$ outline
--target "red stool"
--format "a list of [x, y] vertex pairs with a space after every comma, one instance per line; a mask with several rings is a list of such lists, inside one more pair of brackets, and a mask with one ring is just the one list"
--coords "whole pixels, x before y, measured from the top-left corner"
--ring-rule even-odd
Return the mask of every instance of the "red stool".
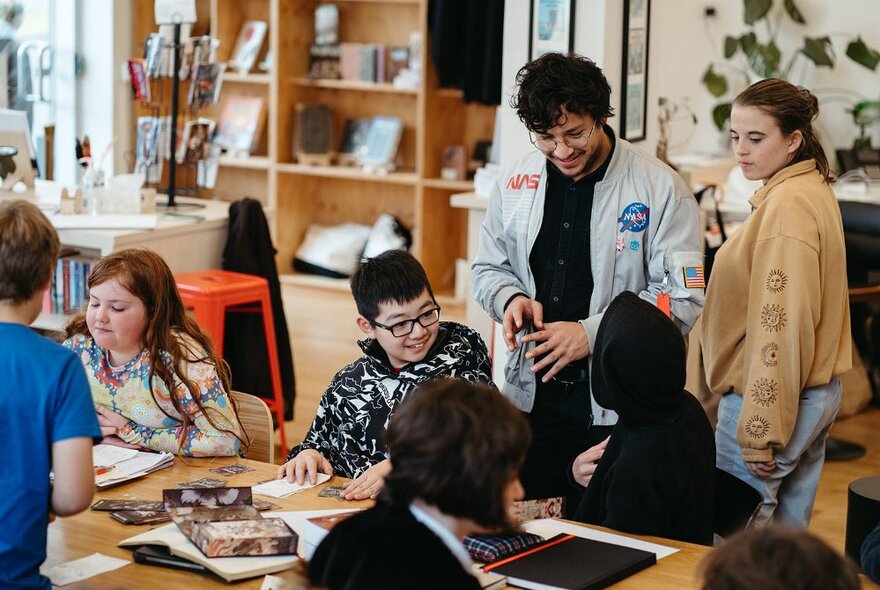
[[287, 451], [284, 424], [284, 403], [274, 325], [268, 282], [263, 277], [215, 269], [176, 274], [175, 279], [185, 307], [193, 309], [196, 321], [200, 326], [212, 339], [218, 353], [222, 355], [224, 342], [225, 314], [227, 310], [250, 311], [240, 305], [258, 303], [263, 319], [273, 392], [273, 398], [264, 400], [277, 419], [282, 457], [286, 456]]

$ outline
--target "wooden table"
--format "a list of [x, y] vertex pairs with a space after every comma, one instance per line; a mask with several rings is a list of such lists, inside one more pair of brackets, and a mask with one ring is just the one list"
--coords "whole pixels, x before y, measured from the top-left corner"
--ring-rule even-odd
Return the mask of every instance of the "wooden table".
[[[228, 486], [250, 486], [275, 475], [278, 466], [236, 458], [189, 459], [176, 456], [174, 466], [122, 485], [98, 492], [95, 499], [119, 499], [162, 500], [162, 489], [175, 487], [177, 483], [208, 477], [228, 480]], [[109, 556], [132, 560], [132, 551], [116, 546], [121, 540], [148, 530], [146, 526], [123, 525], [110, 518], [108, 513], [89, 510], [69, 518], [60, 518], [49, 525], [47, 558], [45, 564], [49, 567], [98, 552]], [[218, 578], [167, 568], [132, 563], [121, 568], [68, 586], [64, 590], [93, 588], [129, 590], [140, 588], [160, 589], [193, 587], [204, 588], [221, 588], [231, 586], [246, 588], [261, 588], [262, 576], [229, 585]], [[636, 537], [680, 549], [677, 553], [660, 560], [657, 564], [614, 586], [615, 589], [643, 589], [696, 588], [695, 571], [699, 562], [710, 549], [702, 546], [648, 537]], [[369, 507], [373, 502], [365, 501], [343, 503], [335, 499], [318, 497], [319, 487], [283, 498], [266, 498], [288, 510], [312, 510]], [[255, 471], [224, 478], [208, 470], [237, 462], [253, 467]], [[296, 579], [291, 572], [276, 574], [294, 584]], [[329, 483], [338, 486], [346, 480], [332, 478]]]

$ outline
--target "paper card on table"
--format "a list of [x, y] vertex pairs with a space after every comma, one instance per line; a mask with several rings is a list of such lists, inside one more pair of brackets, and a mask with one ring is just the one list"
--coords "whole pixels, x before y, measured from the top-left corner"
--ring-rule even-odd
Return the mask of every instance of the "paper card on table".
[[154, 524], [166, 522], [172, 519], [171, 514], [163, 509], [154, 511], [146, 510], [125, 510], [110, 512], [110, 517], [124, 524], [139, 525]]
[[230, 476], [248, 472], [254, 471], [254, 468], [238, 463], [234, 464], [212, 469], [210, 471], [217, 474], [225, 476]]
[[89, 556], [41, 570], [42, 574], [50, 578], [53, 586], [63, 586], [120, 568], [132, 562], [127, 560], [115, 558], [98, 553], [95, 553]]
[[277, 576], [270, 575], [266, 575], [261, 586], [260, 590], [283, 590], [286, 586], [284, 579]]
[[269, 501], [257, 498], [253, 498], [252, 505], [260, 512], [272, 510], [281, 510], [282, 507]]
[[314, 487], [327, 481], [330, 479], [330, 475], [318, 473], [317, 476], [317, 484], [306, 483], [302, 485], [291, 483], [284, 479], [279, 479], [259, 484], [253, 487], [253, 492], [259, 494], [277, 498], [281, 498]]
[[319, 498], [320, 497], [334, 498], [340, 500], [344, 500], [343, 493], [347, 486], [324, 486], [318, 494]]
[[186, 488], [211, 488], [224, 487], [226, 483], [225, 481], [214, 478], [203, 478], [192, 481], [178, 483], [176, 487], [181, 489]]
[[514, 521], [520, 523], [531, 520], [550, 518], [560, 518], [564, 516], [566, 501], [566, 497], [554, 497], [550, 498], [545, 498], [513, 502], [511, 513]]
[[97, 511], [164, 511], [164, 504], [160, 501], [139, 500], [125, 499], [100, 499], [93, 504], [89, 509]]

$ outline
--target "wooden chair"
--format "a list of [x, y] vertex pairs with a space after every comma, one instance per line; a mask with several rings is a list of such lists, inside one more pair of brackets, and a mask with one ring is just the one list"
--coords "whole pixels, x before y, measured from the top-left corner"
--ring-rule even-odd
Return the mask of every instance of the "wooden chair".
[[230, 396], [236, 403], [241, 424], [250, 439], [250, 444], [245, 455], [245, 458], [274, 464], [274, 431], [272, 415], [266, 403], [257, 396], [237, 391], [230, 391]]

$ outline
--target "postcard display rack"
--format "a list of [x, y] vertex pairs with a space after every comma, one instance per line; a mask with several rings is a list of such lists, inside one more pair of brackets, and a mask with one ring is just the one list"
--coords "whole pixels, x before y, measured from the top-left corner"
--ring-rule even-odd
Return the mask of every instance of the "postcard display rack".
[[[272, 62], [266, 71], [245, 74], [224, 74], [220, 105], [207, 109], [207, 117], [222, 112], [233, 95], [261, 96], [266, 107], [265, 133], [246, 158], [221, 157], [216, 186], [210, 195], [230, 200], [248, 196], [259, 199], [266, 207], [278, 252], [276, 259], [282, 284], [347, 290], [347, 280], [301, 275], [292, 270], [292, 261], [311, 224], [334, 225], [349, 222], [372, 225], [384, 211], [393, 214], [414, 232], [413, 252], [425, 267], [436, 293], [453, 295], [455, 260], [467, 256], [467, 212], [450, 207], [450, 195], [474, 190], [471, 180], [446, 180], [442, 173], [445, 148], [461, 144], [471, 149], [477, 141], [493, 137], [495, 107], [464, 103], [461, 90], [439, 88], [433, 66], [428, 58], [428, 0], [197, 0], [197, 19], [191, 35], [208, 33], [220, 41], [216, 61], [230, 61], [241, 29], [249, 21], [260, 20], [268, 22], [268, 43], [262, 48], [258, 62]], [[298, 158], [298, 105], [327, 105], [330, 110], [332, 152], [339, 153], [348, 120], [382, 117], [400, 119], [402, 131], [393, 170], [366, 171], [362, 166], [344, 165], [338, 156], [328, 163], [321, 158]], [[413, 37], [420, 38], [421, 51], [409, 59], [420, 75], [405, 87], [388, 81], [369, 81], [313, 76], [313, 47], [316, 41], [316, 8], [330, 3], [338, 9], [338, 43], [384, 46], [388, 59], [393, 48], [412, 46]], [[143, 39], [150, 32], [153, 0], [136, 0], [135, 38]]]
[[[152, 32], [145, 37], [144, 59], [129, 59], [129, 68], [135, 100], [139, 103], [136, 132], [135, 171], [145, 175], [145, 186], [154, 187], [167, 194], [167, 202], [158, 204], [170, 207], [181, 206], [175, 199], [176, 195], [197, 195], [200, 183], [199, 174], [200, 166], [209, 156], [210, 139], [214, 124], [213, 120], [200, 118], [198, 112], [217, 102], [224, 66], [213, 62], [217, 41], [207, 36], [191, 36], [192, 23], [176, 20], [172, 23], [159, 23], [159, 32]], [[180, 97], [185, 83], [186, 96]]]

